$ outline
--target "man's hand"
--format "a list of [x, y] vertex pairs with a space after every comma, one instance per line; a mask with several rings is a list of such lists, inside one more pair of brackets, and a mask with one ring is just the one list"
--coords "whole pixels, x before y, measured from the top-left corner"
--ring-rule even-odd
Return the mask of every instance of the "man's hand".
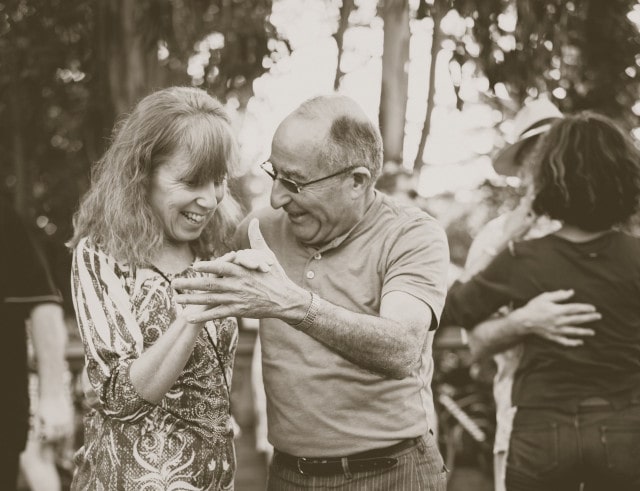
[[74, 427], [74, 413], [70, 398], [64, 394], [59, 394], [46, 396], [41, 394], [38, 403], [38, 412], [37, 416], [40, 420], [42, 430], [41, 437], [46, 441], [56, 441], [73, 435]]
[[254, 218], [249, 225], [248, 232], [251, 249], [227, 254], [215, 260], [196, 263], [193, 269], [210, 274], [199, 278], [180, 278], [171, 282], [174, 288], [184, 290], [195, 290], [201, 292], [177, 295], [176, 301], [183, 304], [209, 305], [210, 309], [189, 317], [189, 322], [202, 322], [208, 320], [233, 316], [260, 318], [275, 317], [294, 324], [303, 319], [310, 301], [310, 293], [296, 285], [289, 279], [260, 232], [258, 220]]
[[594, 305], [577, 303], [558, 303], [570, 299], [574, 294], [573, 290], [559, 290], [541, 294], [531, 300], [524, 306], [515, 310], [508, 315], [520, 328], [522, 334], [533, 334], [565, 346], [574, 347], [584, 344], [583, 337], [595, 335], [595, 330], [576, 326], [601, 319], [601, 315], [595, 309]]

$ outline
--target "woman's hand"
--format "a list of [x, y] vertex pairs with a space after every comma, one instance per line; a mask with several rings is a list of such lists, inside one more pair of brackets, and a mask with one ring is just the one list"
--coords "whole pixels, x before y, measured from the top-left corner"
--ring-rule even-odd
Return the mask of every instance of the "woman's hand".
[[217, 259], [219, 261], [224, 261], [239, 265], [250, 270], [260, 271], [265, 273], [269, 272], [276, 261], [274, 256], [271, 251], [255, 249], [242, 249], [244, 250], [233, 251], [226, 254]]

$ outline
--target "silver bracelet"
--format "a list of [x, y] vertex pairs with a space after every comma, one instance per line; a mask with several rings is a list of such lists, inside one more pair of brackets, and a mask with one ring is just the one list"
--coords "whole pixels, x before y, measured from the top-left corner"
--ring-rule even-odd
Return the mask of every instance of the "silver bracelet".
[[300, 322], [296, 324], [291, 324], [294, 328], [301, 331], [305, 331], [312, 327], [319, 309], [319, 300], [317, 296], [313, 292], [309, 292], [311, 296], [311, 302], [304, 317]]

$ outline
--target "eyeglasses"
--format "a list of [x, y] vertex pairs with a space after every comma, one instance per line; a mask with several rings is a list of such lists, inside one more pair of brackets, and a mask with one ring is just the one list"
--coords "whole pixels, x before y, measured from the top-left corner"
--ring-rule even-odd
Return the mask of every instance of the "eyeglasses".
[[359, 166], [352, 166], [348, 167], [330, 175], [317, 179], [303, 183], [299, 183], [291, 179], [279, 176], [277, 171], [274, 168], [271, 162], [266, 161], [259, 165], [274, 181], [278, 179], [289, 192], [297, 194], [303, 191], [308, 186], [328, 179], [350, 171], [358, 167]]

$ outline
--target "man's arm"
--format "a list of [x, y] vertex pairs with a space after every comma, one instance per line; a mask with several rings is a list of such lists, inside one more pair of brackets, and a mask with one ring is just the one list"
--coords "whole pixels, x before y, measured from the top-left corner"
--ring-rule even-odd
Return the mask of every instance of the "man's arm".
[[511, 312], [505, 316], [492, 318], [474, 327], [468, 334], [469, 347], [473, 358], [477, 360], [490, 356], [505, 350], [519, 343], [528, 335], [536, 335], [565, 346], [570, 347], [581, 346], [584, 342], [582, 337], [595, 335], [595, 331], [591, 329], [577, 326], [600, 319], [601, 316], [592, 305], [577, 303], [564, 304], [558, 303], [569, 299], [573, 294], [573, 290], [560, 290], [541, 294], [531, 300], [524, 306]]
[[66, 371], [65, 352], [67, 336], [61, 305], [53, 303], [43, 303], [32, 307], [30, 318], [31, 339], [37, 364], [37, 370], [39, 378], [39, 412], [38, 417], [42, 420], [44, 438], [54, 440], [73, 433], [73, 410], [64, 378]]
[[[253, 229], [252, 245], [267, 255], [268, 259], [256, 260], [254, 254], [242, 258], [243, 252], [214, 261], [195, 265], [196, 269], [216, 275], [217, 278], [184, 278], [174, 280], [173, 285], [176, 289], [203, 290], [207, 292], [180, 295], [175, 298], [178, 302], [190, 304], [207, 304], [215, 306], [192, 320], [200, 321], [229, 316], [240, 316], [256, 318], [277, 318], [304, 332], [361, 367], [394, 378], [403, 378], [409, 375], [419, 361], [432, 320], [432, 312], [428, 305], [409, 294], [393, 290], [382, 297], [379, 316], [356, 313], [319, 298], [291, 281], [266, 245], [261, 235], [257, 238]], [[243, 265], [232, 264], [230, 258]], [[313, 316], [313, 322], [309, 322], [309, 315]], [[255, 268], [259, 271], [244, 268]]]

